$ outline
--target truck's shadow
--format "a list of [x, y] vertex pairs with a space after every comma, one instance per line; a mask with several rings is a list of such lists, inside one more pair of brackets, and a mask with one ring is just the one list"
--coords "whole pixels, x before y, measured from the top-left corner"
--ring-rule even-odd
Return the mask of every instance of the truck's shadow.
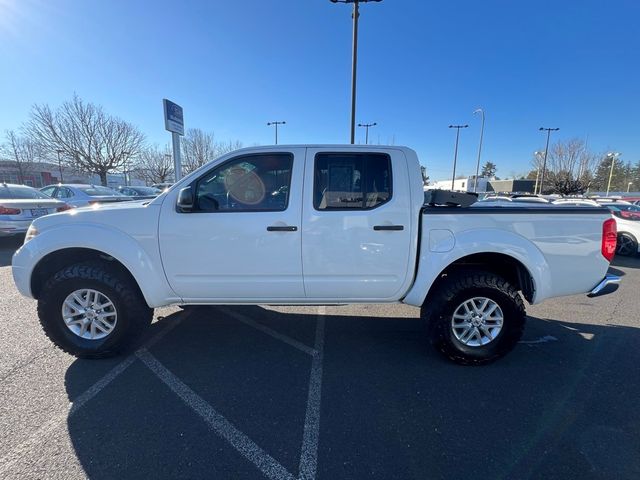
[[[419, 319], [327, 315], [323, 368], [318, 469], [318, 478], [630, 478], [640, 470], [638, 400], [639, 396], [640, 330], [635, 328], [569, 323], [530, 317], [524, 343], [500, 362], [481, 368], [461, 368], [443, 359], [424, 343]], [[297, 477], [309, 386], [310, 356], [229, 317], [222, 308], [199, 308], [150, 350], [154, 357], [238, 428]], [[69, 434], [83, 468], [89, 478], [263, 478], [261, 473], [215, 433], [138, 359], [67, 421]], [[259, 307], [233, 307], [233, 311], [261, 321], [281, 333], [313, 347], [317, 316], [276, 313]], [[74, 400], [124, 358], [101, 361], [75, 361], [68, 370], [65, 379], [70, 402]], [[179, 317], [180, 312], [153, 324], [149, 337]]]
[[622, 256], [618, 255], [613, 258], [611, 265], [615, 267], [636, 268], [640, 268], [640, 255], [632, 256]]

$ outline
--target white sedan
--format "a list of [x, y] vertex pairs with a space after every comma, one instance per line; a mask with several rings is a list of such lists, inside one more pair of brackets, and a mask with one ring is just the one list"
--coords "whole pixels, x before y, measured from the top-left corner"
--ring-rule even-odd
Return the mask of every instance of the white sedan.
[[0, 183], [0, 236], [8, 236], [24, 234], [34, 219], [41, 216], [66, 210], [70, 208], [66, 203], [53, 199], [33, 188], [28, 186], [2, 183]]
[[611, 202], [609, 203], [601, 202], [601, 204], [610, 210], [616, 219], [618, 235], [617, 240], [617, 248], [616, 253], [625, 256], [631, 256], [640, 253], [640, 207], [626, 202]]
[[132, 198], [118, 192], [111, 188], [99, 185], [79, 184], [59, 184], [57, 185], [51, 185], [40, 189], [40, 191], [54, 198], [61, 200], [74, 207], [83, 207], [97, 204], [132, 200]]

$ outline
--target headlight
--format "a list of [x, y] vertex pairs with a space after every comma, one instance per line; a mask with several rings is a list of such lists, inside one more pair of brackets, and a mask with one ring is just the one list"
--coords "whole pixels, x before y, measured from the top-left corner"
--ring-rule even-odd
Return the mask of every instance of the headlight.
[[37, 229], [33, 225], [30, 225], [25, 236], [24, 244], [25, 243], [34, 238], [39, 233]]

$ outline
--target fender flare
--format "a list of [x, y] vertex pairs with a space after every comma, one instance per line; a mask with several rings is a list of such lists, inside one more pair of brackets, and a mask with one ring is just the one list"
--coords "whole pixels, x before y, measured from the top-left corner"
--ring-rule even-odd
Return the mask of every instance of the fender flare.
[[446, 252], [436, 252], [430, 251], [428, 238], [421, 241], [422, 249], [420, 253], [418, 269], [414, 283], [402, 302], [416, 306], [422, 306], [433, 284], [445, 269], [458, 260], [473, 254], [490, 253], [505, 255], [513, 258], [521, 263], [532, 277], [535, 292], [531, 304], [539, 303], [550, 296], [551, 288], [551, 275], [550, 268], [543, 254], [533, 242], [513, 232], [493, 229], [473, 229], [455, 233], [453, 246]]
[[[69, 248], [83, 248], [97, 251], [112, 257], [126, 268], [135, 280], [149, 306], [153, 308], [181, 301], [180, 297], [173, 292], [166, 279], [158, 251], [154, 260], [138, 241], [120, 230], [107, 228], [101, 225], [89, 224], [74, 224], [70, 229], [68, 224], [62, 228], [54, 226], [43, 231], [21, 247], [20, 258], [29, 258], [25, 263], [32, 267], [29, 272], [29, 286], [31, 282], [31, 275], [41, 261], [50, 254]], [[77, 239], [82, 239], [82, 244], [78, 243]]]

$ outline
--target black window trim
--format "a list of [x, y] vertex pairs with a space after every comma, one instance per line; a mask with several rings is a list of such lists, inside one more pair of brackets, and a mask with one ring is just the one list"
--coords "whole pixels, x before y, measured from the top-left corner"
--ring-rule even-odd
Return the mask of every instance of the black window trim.
[[[314, 210], [318, 212], [329, 212], [352, 211], [371, 211], [389, 203], [393, 198], [393, 169], [391, 156], [389, 153], [380, 151], [362, 152], [330, 151], [319, 151], [314, 155], [313, 172], [313, 192], [312, 201]], [[344, 208], [340, 207], [330, 207], [323, 209], [316, 208], [315, 196], [316, 192], [316, 166], [319, 155], [332, 155], [348, 155], [352, 156], [363, 155], [369, 155], [373, 154], [386, 156], [389, 164], [389, 181], [389, 196], [387, 200], [372, 207], [348, 207]]]
[[[190, 183], [189, 186], [193, 190], [194, 208], [188, 212], [182, 212], [176, 209], [180, 213], [210, 214], [249, 213], [275, 213], [284, 212], [288, 210], [291, 191], [291, 185], [293, 177], [293, 172], [295, 161], [295, 154], [290, 151], [278, 151], [274, 152], [263, 152], [243, 154], [232, 157], [219, 164], [215, 165]], [[286, 203], [284, 209], [278, 210], [253, 209], [231, 210], [218, 210], [210, 211], [200, 210], [197, 204], [197, 188], [200, 181], [214, 170], [218, 169], [241, 158], [247, 158], [256, 157], [271, 156], [273, 155], [287, 155], [291, 160], [291, 169], [289, 181], [289, 195], [287, 195]]]

